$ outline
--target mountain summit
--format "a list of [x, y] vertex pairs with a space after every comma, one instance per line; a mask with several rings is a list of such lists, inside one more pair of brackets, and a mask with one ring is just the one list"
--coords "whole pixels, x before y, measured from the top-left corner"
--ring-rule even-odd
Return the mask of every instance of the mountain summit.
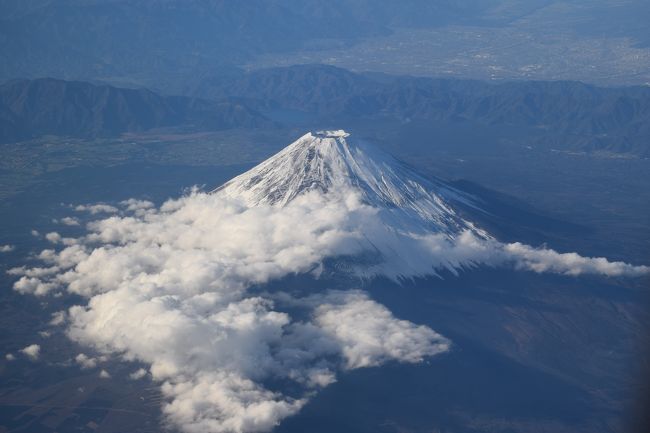
[[467, 230], [486, 236], [470, 222], [460, 217], [454, 209], [454, 204], [462, 203], [476, 208], [475, 198], [454, 188], [442, 180], [424, 177], [408, 166], [374, 146], [351, 137], [345, 130], [309, 132], [278, 153], [245, 173], [234, 178], [213, 192], [241, 199], [249, 206], [267, 205], [285, 206], [297, 197], [309, 192], [318, 192], [334, 199], [342, 199], [357, 194], [363, 203], [378, 209], [385, 224], [395, 227], [402, 231], [417, 233], [441, 232], [451, 235]]

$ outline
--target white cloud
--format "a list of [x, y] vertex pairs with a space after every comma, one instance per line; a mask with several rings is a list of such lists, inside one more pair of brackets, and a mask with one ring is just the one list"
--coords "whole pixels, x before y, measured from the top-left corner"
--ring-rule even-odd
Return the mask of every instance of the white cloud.
[[149, 212], [154, 210], [154, 203], [150, 201], [133, 199], [134, 198], [119, 202], [127, 211], [132, 212], [137, 216], [142, 216]]
[[[328, 292], [296, 299], [287, 294], [255, 295], [248, 288], [294, 273], [317, 272], [328, 258], [355, 256], [353, 272], [365, 275], [383, 274], [395, 279], [483, 265], [568, 274], [640, 275], [648, 272], [648, 268], [541, 249], [480, 238], [467, 231], [453, 237], [441, 234], [415, 234], [396, 231], [382, 223], [381, 211], [363, 204], [353, 193], [342, 198], [324, 197], [316, 192], [300, 196], [284, 207], [261, 206], [248, 207], [236, 199], [196, 192], [177, 200], [169, 200], [158, 209], [148, 202], [126, 201], [121, 216], [114, 215], [88, 223], [89, 234], [73, 242], [42, 251], [38, 257], [49, 266], [11, 269], [10, 274], [21, 277], [13, 286], [19, 292], [43, 295], [65, 291], [83, 296], [87, 301], [53, 317], [52, 324], [68, 323], [67, 336], [101, 354], [112, 354], [145, 364], [152, 379], [160, 383], [167, 399], [163, 409], [171, 422], [187, 432], [249, 432], [269, 430], [284, 418], [297, 412], [315, 391], [335, 381], [340, 370], [377, 366], [390, 361], [415, 363], [449, 349], [450, 342], [431, 329], [401, 320], [362, 291]], [[264, 387], [271, 378], [294, 382], [295, 390], [290, 395]], [[95, 358], [76, 359], [83, 366]], [[132, 378], [148, 373], [143, 369]], [[287, 299], [293, 306], [284, 310]]]
[[612, 262], [603, 257], [593, 258], [580, 256], [576, 253], [559, 253], [551, 249], [538, 249], [518, 242], [508, 244], [504, 246], [505, 253], [514, 258], [517, 267], [530, 270], [538, 273], [549, 272], [575, 276], [583, 274], [600, 274], [608, 276], [624, 276], [633, 277], [645, 275], [650, 273], [650, 266], [634, 266], [620, 261]]
[[25, 294], [29, 293], [33, 294], [37, 296], [42, 296], [47, 294], [58, 286], [54, 283], [48, 282], [43, 282], [40, 278], [32, 277], [22, 276], [18, 281], [14, 283], [14, 289], [19, 292]]
[[55, 244], [61, 242], [62, 237], [61, 236], [59, 233], [55, 232], [50, 232], [45, 235], [45, 238], [50, 242]]
[[40, 278], [52, 275], [58, 273], [59, 269], [55, 267], [50, 267], [46, 268], [40, 267], [29, 268], [23, 267], [18, 267], [16, 268], [12, 268], [7, 271], [8, 275], [20, 276], [24, 276], [36, 278]]
[[40, 354], [40, 346], [37, 344], [32, 344], [20, 350], [20, 352], [27, 356], [29, 358], [33, 360], [37, 360], [39, 358]]
[[15, 246], [13, 245], [0, 245], [0, 253], [4, 253], [13, 251], [15, 248]]
[[59, 311], [52, 314], [52, 318], [49, 323], [49, 324], [53, 326], [57, 326], [65, 323], [66, 319], [66, 312], [64, 311]]
[[92, 205], [79, 205], [75, 207], [75, 211], [82, 212], [88, 212], [93, 215], [104, 213], [117, 213], [118, 209], [113, 206], [105, 204], [96, 204]]
[[449, 341], [426, 326], [417, 326], [408, 321], [395, 319], [387, 308], [367, 298], [365, 294], [358, 292], [331, 292], [315, 310], [316, 322], [322, 329], [340, 343], [346, 363], [346, 368], [352, 369], [363, 367], [376, 366], [393, 359], [414, 363], [421, 362], [423, 358], [447, 351], [450, 345]]
[[9, 353], [5, 355], [5, 359], [8, 361], [14, 361], [16, 359], [14, 355], [10, 353]]
[[430, 234], [426, 235], [395, 233], [386, 232], [380, 236], [373, 237], [373, 243], [382, 253], [386, 260], [361, 271], [366, 274], [383, 274], [395, 279], [430, 275], [438, 270], [446, 269], [455, 274], [460, 270], [478, 266], [503, 267], [540, 273], [544, 272], [574, 276], [585, 274], [592, 274], [613, 277], [621, 276], [634, 277], [650, 274], [650, 267], [633, 265], [622, 262], [611, 262], [604, 258], [583, 257], [576, 253], [560, 253], [554, 250], [545, 248], [537, 248], [517, 242], [505, 244], [492, 239], [481, 239], [469, 231], [465, 231], [453, 238], [440, 234]]
[[144, 378], [147, 374], [147, 370], [143, 369], [145, 368], [141, 368], [137, 370], [129, 375], [129, 377], [133, 380], [138, 380]]
[[251, 432], [268, 431], [278, 424], [280, 420], [297, 412], [304, 405], [304, 400], [283, 399], [281, 395], [265, 389], [252, 381], [234, 374], [222, 372], [199, 374], [193, 381], [183, 382], [174, 384], [166, 383], [162, 389], [164, 394], [173, 398], [172, 402], [164, 407], [164, 412], [188, 433], [216, 432]]
[[111, 377], [110, 373], [105, 370], [101, 370], [99, 374], [99, 377], [103, 379], [107, 379], [111, 378]]
[[80, 365], [82, 369], [86, 369], [95, 368], [97, 365], [97, 360], [82, 353], [79, 353], [75, 358], [75, 362]]
[[68, 226], [76, 226], [80, 225], [79, 221], [77, 218], [71, 217], [65, 217], [61, 219], [60, 222], [61, 223]]

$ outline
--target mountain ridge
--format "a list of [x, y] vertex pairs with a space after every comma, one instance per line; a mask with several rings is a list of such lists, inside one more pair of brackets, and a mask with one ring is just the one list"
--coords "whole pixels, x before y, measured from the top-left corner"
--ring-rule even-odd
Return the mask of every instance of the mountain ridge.
[[525, 128], [521, 138], [532, 133], [543, 137], [542, 144], [581, 151], [608, 151], [644, 156], [650, 156], [650, 88], [642, 87], [605, 88], [573, 81], [537, 81], [496, 83], [458, 79], [438, 79], [356, 73], [328, 65], [298, 65], [289, 67], [257, 70], [238, 77], [220, 80], [205, 80], [194, 93], [214, 98], [233, 97], [240, 98], [260, 110], [285, 109], [314, 114], [321, 120], [341, 122], [347, 119], [389, 119], [399, 122], [421, 121], [450, 123], [467, 122], [512, 130]]
[[185, 126], [196, 129], [212, 130], [242, 127], [253, 128], [272, 124], [265, 117], [241, 103], [228, 100], [210, 101], [204, 99], [179, 96], [162, 96], [146, 89], [128, 89], [82, 82], [45, 78], [33, 80], [14, 80], [0, 85], [0, 142], [20, 141], [43, 135], [54, 135], [87, 138], [114, 136], [127, 132], [135, 132], [164, 127]]

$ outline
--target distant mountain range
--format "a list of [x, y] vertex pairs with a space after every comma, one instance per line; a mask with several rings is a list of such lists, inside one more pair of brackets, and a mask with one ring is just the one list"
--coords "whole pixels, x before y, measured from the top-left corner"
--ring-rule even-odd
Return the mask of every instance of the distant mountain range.
[[[344, 122], [348, 125], [358, 122], [381, 120], [403, 124], [413, 121], [439, 125], [488, 125], [500, 134], [525, 142], [565, 151], [600, 151], [646, 157], [650, 156], [650, 87], [602, 88], [575, 82], [512, 82], [496, 84], [469, 80], [435, 79], [362, 74], [325, 65], [304, 65], [262, 70], [214, 80], [206, 80], [183, 96], [163, 96], [145, 89], [132, 89], [52, 79], [14, 80], [0, 86], [0, 142], [19, 141], [46, 134], [77, 137], [115, 136], [122, 133], [165, 127], [185, 127], [193, 130], [274, 127], [274, 113], [285, 111], [308, 115], [316, 125]], [[292, 121], [279, 119], [287, 126], [295, 126]]]
[[535, 19], [535, 12], [544, 9], [551, 24], [570, 27], [572, 32], [610, 37], [630, 37], [647, 44], [647, 2], [637, 0], [614, 6], [607, 0], [574, 0], [570, 7], [558, 0], [529, 0], [522, 2], [507, 0], [466, 0], [462, 2], [450, 0], [248, 0], [244, 1], [224, 0], [0, 0], [0, 80], [48, 76], [76, 80], [101, 80], [117, 85], [141, 86], [178, 93], [187, 82], [212, 74], [224, 75], [262, 54], [347, 46], [364, 39], [387, 35], [399, 28], [433, 28], [445, 26], [502, 27], [519, 20]]
[[[70, 79], [92, 79], [100, 77], [109, 80], [138, 83], [149, 87], [192, 78], [199, 73], [239, 63], [260, 53], [279, 52], [301, 48], [317, 47], [323, 44], [345, 44], [356, 39], [389, 34], [391, 26], [411, 25], [429, 27], [462, 22], [483, 22], [479, 15], [504, 0], [470, 0], [466, 2], [417, 0], [384, 1], [362, 0], [251, 0], [242, 1], [222, 0], [0, 0], [0, 80], [15, 77], [52, 76]], [[538, 4], [544, 0], [530, 0]]]
[[260, 109], [283, 108], [315, 114], [324, 119], [359, 118], [391, 118], [403, 121], [418, 120], [444, 122], [471, 122], [508, 128], [533, 128], [557, 145], [578, 150], [602, 150], [649, 156], [650, 152], [650, 87], [603, 88], [576, 82], [510, 82], [497, 84], [469, 80], [402, 77], [357, 74], [343, 69], [321, 65], [305, 65], [261, 70], [228, 80], [205, 80], [195, 93], [212, 98], [237, 97]]
[[266, 118], [242, 104], [230, 101], [215, 101], [179, 96], [162, 96], [145, 89], [125, 89], [104, 85], [49, 79], [15, 80], [0, 86], [0, 142], [18, 141], [44, 135], [54, 135], [86, 138], [118, 135], [125, 132], [143, 131], [154, 128], [178, 126], [185, 126], [196, 129], [213, 130], [235, 128], [253, 128], [272, 124]]

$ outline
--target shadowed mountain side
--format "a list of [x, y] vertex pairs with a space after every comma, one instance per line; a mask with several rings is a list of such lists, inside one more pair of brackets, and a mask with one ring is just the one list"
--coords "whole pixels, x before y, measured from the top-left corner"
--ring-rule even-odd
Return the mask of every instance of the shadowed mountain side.
[[498, 238], [507, 242], [523, 242], [536, 245], [548, 242], [560, 249], [569, 249], [573, 247], [571, 241], [566, 241], [574, 236], [594, 233], [594, 228], [554, 218], [526, 203], [511, 196], [481, 186], [475, 183], [465, 180], [459, 180], [450, 183], [455, 187], [464, 192], [475, 196], [483, 212], [476, 212], [475, 208], [468, 207], [459, 202], [456, 206], [456, 210], [462, 215], [466, 213], [471, 214], [476, 222]]
[[0, 86], [0, 142], [19, 141], [43, 135], [52, 135], [88, 138], [103, 136], [114, 136], [126, 132], [142, 131], [154, 128], [176, 126], [205, 130], [266, 127], [272, 124], [265, 117], [240, 103], [225, 100], [216, 102], [186, 97], [165, 97], [144, 89], [123, 89], [110, 86], [50, 79], [12, 81]]

